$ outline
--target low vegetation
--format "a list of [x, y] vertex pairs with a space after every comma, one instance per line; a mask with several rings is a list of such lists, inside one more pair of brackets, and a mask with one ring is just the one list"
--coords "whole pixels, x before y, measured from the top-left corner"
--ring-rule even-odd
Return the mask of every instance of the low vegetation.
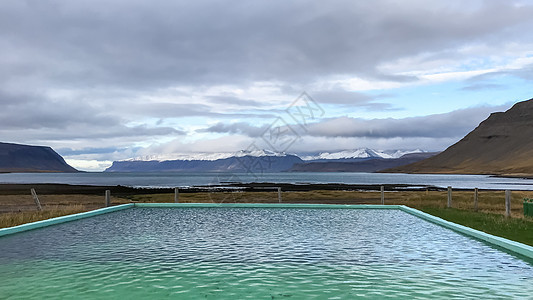
[[427, 207], [422, 207], [420, 210], [449, 221], [488, 233], [533, 246], [533, 218], [507, 218], [500, 214], [477, 212], [451, 208]]
[[[39, 197], [42, 207], [42, 211], [38, 211], [34, 201], [31, 195], [0, 195], [0, 228], [10, 227], [51, 218], [77, 213], [96, 209], [104, 207], [103, 196], [74, 194], [72, 195], [40, 195]], [[113, 204], [129, 203], [128, 199], [112, 197]]]
[[61, 216], [83, 212], [88, 210], [82, 205], [74, 204], [73, 205], [63, 206], [43, 207], [43, 210], [39, 211], [31, 211], [11, 212], [0, 214], [0, 228], [10, 227], [32, 222], [48, 219]]

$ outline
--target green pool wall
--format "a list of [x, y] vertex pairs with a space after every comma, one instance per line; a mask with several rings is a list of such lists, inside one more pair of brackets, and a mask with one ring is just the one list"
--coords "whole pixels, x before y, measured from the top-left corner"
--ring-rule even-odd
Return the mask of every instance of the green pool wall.
[[445, 220], [412, 208], [405, 206], [401, 206], [400, 210], [425, 220], [431, 222], [460, 233], [464, 234], [500, 247], [515, 253], [525, 256], [529, 258], [533, 258], [533, 247], [514, 241], [493, 235]]
[[136, 207], [143, 208], [249, 208], [309, 208], [332, 209], [394, 209], [402, 211], [420, 218], [427, 221], [444, 227], [460, 233], [486, 242], [526, 257], [533, 259], [533, 247], [517, 242], [485, 233], [481, 231], [457, 224], [406, 206], [400, 205], [346, 205], [324, 204], [263, 204], [241, 203], [226, 203], [222, 204], [210, 203], [136, 203], [134, 204], [126, 204], [65, 216], [50, 219], [7, 228], [0, 229], [0, 237], [6, 235], [48, 226], [71, 221], [117, 211]]

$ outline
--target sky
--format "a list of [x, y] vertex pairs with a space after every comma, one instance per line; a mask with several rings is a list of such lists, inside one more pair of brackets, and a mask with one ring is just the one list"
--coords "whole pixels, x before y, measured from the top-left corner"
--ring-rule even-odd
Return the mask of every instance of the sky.
[[176, 153], [230, 152], [258, 149], [296, 153], [328, 152], [366, 147], [380, 150], [411, 149], [440, 152], [459, 140], [493, 112], [508, 110], [514, 103], [533, 98], [533, 1], [492, 0], [402, 1], [383, 0], [365, 1], [343, 0], [321, 1], [233, 0], [155, 1], [125, 0], [3, 0], [0, 5], [0, 141], [51, 146], [73, 166], [81, 170], [101, 171], [116, 160]]

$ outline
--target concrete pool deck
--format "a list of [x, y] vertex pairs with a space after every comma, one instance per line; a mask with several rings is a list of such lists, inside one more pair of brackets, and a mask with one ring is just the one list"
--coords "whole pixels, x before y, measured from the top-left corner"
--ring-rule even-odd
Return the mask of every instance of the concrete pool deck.
[[433, 223], [473, 238], [478, 239], [511, 252], [533, 259], [533, 247], [517, 242], [493, 235], [448, 221], [442, 219], [415, 209], [402, 205], [345, 205], [323, 204], [264, 204], [242, 203], [227, 203], [221, 204], [209, 203], [132, 203], [114, 206], [76, 214], [59, 217], [25, 224], [7, 228], [0, 229], [0, 237], [21, 232], [90, 217], [136, 207], [141, 208], [309, 208], [332, 209], [383, 209], [400, 210], [429, 222]]

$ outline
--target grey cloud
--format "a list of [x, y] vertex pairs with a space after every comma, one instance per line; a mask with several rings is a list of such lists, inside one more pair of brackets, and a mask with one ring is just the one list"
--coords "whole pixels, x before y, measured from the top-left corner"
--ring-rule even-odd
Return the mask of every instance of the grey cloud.
[[477, 86], [482, 88], [486, 87], [491, 88], [495, 88], [500, 87], [498, 80], [506, 76], [510, 76], [517, 77], [523, 79], [527, 81], [533, 81], [533, 64], [529, 64], [519, 69], [505, 69], [498, 71], [490, 72], [470, 78], [467, 82], [470, 84], [464, 88], [468, 89], [472, 86], [475, 90]]
[[28, 129], [51, 128], [59, 128], [64, 129], [69, 126], [80, 124], [87, 124], [101, 126], [115, 126], [119, 124], [120, 120], [86, 103], [79, 101], [61, 101], [49, 98], [44, 95], [40, 95], [32, 93], [24, 93], [14, 94], [0, 91], [0, 101], [2, 104], [2, 110], [0, 110], [0, 128], [4, 129]]
[[461, 88], [461, 90], [466, 91], [478, 91], [482, 90], [495, 89], [503, 88], [506, 87], [500, 84], [488, 83], [474, 83]]
[[198, 130], [198, 132], [224, 133], [237, 134], [243, 134], [250, 137], [258, 137], [265, 133], [268, 126], [267, 125], [259, 126], [260, 127], [253, 126], [245, 122], [240, 122], [236, 123], [226, 124], [220, 122], [216, 124], [209, 127], [205, 129]]
[[265, 106], [266, 104], [255, 100], [249, 99], [242, 99], [238, 97], [232, 96], [207, 96], [206, 98], [212, 102], [214, 103], [223, 104], [229, 104], [242, 106], [247, 107], [256, 107]]
[[114, 139], [120, 142], [120, 140], [131, 142], [137, 142], [144, 138], [152, 138], [156, 136], [164, 136], [185, 135], [185, 132], [171, 127], [150, 127], [146, 125], [131, 126], [120, 125], [111, 127], [103, 126], [89, 126], [85, 124], [80, 124], [62, 128], [50, 128], [45, 130], [39, 129], [27, 129], [23, 131], [15, 132], [11, 130], [0, 129], [0, 135], [5, 140], [24, 143], [31, 143], [49, 141], [57, 141], [61, 140], [68, 144], [73, 141], [85, 141], [93, 145], [105, 140], [110, 140]]
[[[139, 100], [131, 103], [126, 109], [126, 111], [134, 115], [150, 116], [166, 118], [174, 118], [196, 116], [207, 116], [213, 114], [210, 107], [206, 105], [199, 104], [163, 103], [139, 103]], [[118, 103], [117, 106], [123, 106], [123, 103]]]
[[123, 100], [108, 104], [106, 108], [132, 117], [136, 117], [138, 116], [160, 118], [159, 123], [163, 122], [162, 118], [202, 117], [225, 118], [272, 118], [274, 110], [261, 110], [255, 109], [250, 111], [240, 107], [232, 112], [220, 112], [214, 111], [213, 107], [205, 104], [200, 104], [190, 103], [186, 104], [182, 103], [158, 102], [144, 102], [136, 99], [134, 100]]
[[388, 118], [367, 120], [355, 118], [344, 117], [327, 120], [322, 122], [309, 125], [308, 130], [308, 135], [314, 136], [337, 137], [366, 137], [370, 138], [421, 137], [437, 138], [452, 137], [462, 137], [472, 130], [484, 119], [489, 116], [491, 112], [503, 110], [507, 106], [501, 106], [495, 107], [486, 106], [458, 110], [447, 113], [399, 119]]
[[[388, 118], [384, 119], [373, 119], [369, 120], [349, 117], [344, 117], [329, 119], [320, 122], [309, 124], [304, 132], [298, 131], [305, 136], [336, 138], [338, 137], [343, 138], [459, 138], [465, 135], [472, 130], [484, 119], [489, 116], [491, 112], [506, 110], [508, 106], [484, 106], [458, 110], [447, 113], [424, 116], [399, 119]], [[239, 122], [240, 123], [227, 124], [219, 123], [203, 130], [207, 132], [238, 134], [242, 134], [252, 137], [257, 137], [264, 133], [268, 126], [253, 126], [247, 123]]]
[[505, 72], [508, 74], [514, 75], [519, 77], [528, 81], [533, 81], [533, 64], [530, 64], [521, 69], [509, 71]]
[[45, 95], [39, 95], [31, 93], [23, 94], [14, 94], [0, 90], [0, 101], [2, 105], [0, 112], [0, 135], [3, 139], [18, 142], [65, 140], [84, 140], [93, 139], [97, 140], [114, 138], [141, 137], [169, 135], [186, 135], [184, 131], [170, 127], [152, 127], [145, 124], [135, 125], [128, 125], [129, 121], [118, 113], [110, 111], [80, 100], [59, 100], [50, 98]]
[[[411, 55], [440, 50], [489, 37], [506, 33], [506, 29], [517, 25], [528, 26], [532, 7], [517, 7], [505, 1], [482, 1], [478, 9], [466, 10], [427, 1], [396, 2], [388, 1], [358, 2], [343, 0], [320, 2], [297, 1], [289, 2], [264, 1], [251, 4], [247, 1], [226, 2], [212, 1], [160, 1], [148, 3], [142, 1], [27, 1], [9, 0], [4, 2], [0, 11], [0, 32], [5, 42], [0, 44], [1, 53], [14, 53], [10, 59], [2, 64], [2, 78], [14, 79], [29, 75], [60, 84], [82, 87], [115, 85], [136, 88], [143, 86], [167, 86], [178, 83], [239, 83], [262, 80], [307, 80], [333, 74], [356, 74], [362, 76], [394, 76], [378, 72], [376, 68], [380, 63]], [[502, 36], [512, 41], [524, 38], [519, 36]], [[414, 78], [388, 78], [401, 81]]]
[[377, 102], [382, 98], [386, 98], [386, 95], [375, 96], [371, 96], [363, 93], [357, 92], [352, 92], [338, 89], [338, 90], [315, 91], [311, 93], [314, 100], [316, 100], [320, 104], [337, 104], [346, 106], [351, 107], [360, 107], [365, 108], [368, 110], [375, 110], [379, 111], [386, 110], [392, 110], [396, 109], [391, 104], [387, 103]]
[[[86, 154], [84, 155], [99, 154], [107, 154], [116, 152], [130, 150], [127, 148], [121, 148], [111, 147], [99, 148], [87, 147], [82, 149], [62, 148], [55, 149], [56, 151], [62, 155], [70, 156], [81, 155]], [[137, 150], [141, 148], [136, 148]]]

